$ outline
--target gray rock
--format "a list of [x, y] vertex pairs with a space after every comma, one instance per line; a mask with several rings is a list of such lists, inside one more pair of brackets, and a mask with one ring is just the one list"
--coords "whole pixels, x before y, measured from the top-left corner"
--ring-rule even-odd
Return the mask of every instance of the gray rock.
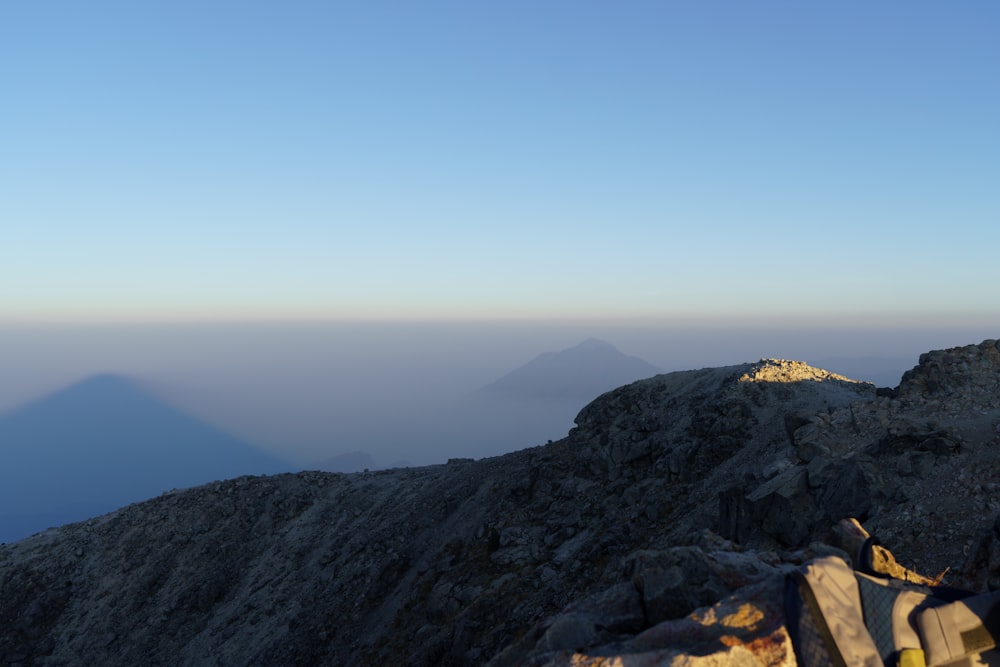
[[777, 592], [783, 571], [822, 549], [814, 544], [843, 513], [855, 514], [906, 563], [932, 575], [952, 566], [947, 582], [972, 587], [1000, 586], [1000, 465], [1000, 352], [995, 341], [927, 354], [891, 393], [795, 362], [778, 360], [661, 375], [603, 394], [583, 409], [566, 439], [496, 458], [363, 474], [306, 473], [233, 479], [170, 494], [0, 547], [0, 664], [272, 664], [569, 665], [585, 656], [615, 664], [792, 664]]

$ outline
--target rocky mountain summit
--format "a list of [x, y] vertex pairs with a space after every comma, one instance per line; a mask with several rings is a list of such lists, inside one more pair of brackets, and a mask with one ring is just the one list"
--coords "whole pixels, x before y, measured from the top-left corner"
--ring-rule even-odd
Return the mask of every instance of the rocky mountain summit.
[[778, 360], [658, 375], [603, 394], [583, 409], [566, 439], [483, 461], [453, 460], [446, 465], [351, 474], [309, 472], [228, 480], [173, 493], [0, 547], [0, 664], [37, 665], [95, 664], [642, 665], [795, 664], [780, 602], [784, 573], [816, 554], [838, 552], [832, 527], [845, 516], [855, 516], [909, 568], [934, 575], [951, 567], [944, 581], [978, 590], [1000, 585], [1000, 342], [992, 341], [924, 354], [895, 389], [880, 389], [792, 361]]

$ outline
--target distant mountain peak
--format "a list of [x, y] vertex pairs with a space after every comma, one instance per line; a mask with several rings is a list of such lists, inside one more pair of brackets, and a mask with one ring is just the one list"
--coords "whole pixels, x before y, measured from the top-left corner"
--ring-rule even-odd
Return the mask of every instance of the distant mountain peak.
[[62, 391], [67, 391], [82, 387], [97, 387], [126, 389], [130, 391], [143, 391], [140, 386], [141, 382], [139, 379], [118, 373], [108, 372], [103, 372], [87, 376], [65, 387]]
[[604, 349], [617, 351], [617, 349], [611, 344], [606, 341], [593, 337], [589, 337], [569, 350], [578, 349]]
[[54, 404], [62, 402], [76, 403], [82, 401], [90, 404], [118, 400], [127, 397], [131, 400], [158, 402], [155, 398], [148, 394], [139, 381], [124, 375], [113, 373], [99, 373], [82, 378], [51, 393], [35, 399], [11, 411], [8, 415], [29, 412], [37, 406], [46, 406], [47, 410]]
[[316, 466], [317, 469], [325, 471], [346, 473], [357, 472], [364, 470], [372, 470], [376, 469], [375, 461], [369, 453], [357, 450], [339, 454], [319, 462]]
[[622, 354], [618, 349], [609, 342], [596, 338], [591, 337], [583, 341], [572, 347], [555, 354], [591, 353]]
[[134, 381], [126, 376], [112, 372], [101, 372], [88, 376], [76, 384], [113, 384], [117, 385], [134, 384]]
[[543, 397], [561, 399], [590, 399], [619, 386], [657, 374], [661, 371], [655, 366], [637, 357], [625, 355], [608, 342], [595, 338], [589, 338], [574, 346], [558, 352], [546, 352], [483, 388], [485, 392], [529, 399]]

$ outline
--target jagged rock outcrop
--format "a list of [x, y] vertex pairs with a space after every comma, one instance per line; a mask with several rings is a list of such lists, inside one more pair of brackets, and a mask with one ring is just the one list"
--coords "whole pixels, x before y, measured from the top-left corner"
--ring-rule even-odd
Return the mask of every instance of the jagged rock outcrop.
[[[793, 488], [802, 473], [796, 471], [793, 432], [813, 416], [876, 398], [875, 387], [793, 361], [765, 359], [757, 363], [668, 374], [637, 382], [600, 397], [582, 410], [577, 420], [578, 427], [568, 436], [576, 458], [585, 464], [587, 474], [617, 486], [652, 513], [670, 513], [672, 520], [660, 543], [670, 544], [703, 527], [719, 528], [719, 492], [724, 498], [723, 534], [746, 541], [751, 527], [746, 519], [767, 522], [771, 514], [782, 518], [776, 522], [794, 533], [788, 543], [807, 542], [812, 530], [792, 527], [788, 517], [797, 516], [778, 495], [766, 491], [765, 481], [781, 474]], [[731, 502], [734, 494], [740, 498], [756, 488], [763, 495], [748, 506]], [[845, 514], [824, 517], [834, 521]]]
[[446, 465], [345, 475], [316, 472], [230, 480], [170, 494], [0, 548], [0, 664], [284, 664], [537, 665], [794, 664], [780, 602], [781, 581], [787, 569], [829, 549], [820, 542], [835, 521], [850, 513], [891, 547], [904, 565], [934, 574], [950, 566], [949, 582], [980, 589], [1000, 582], [1000, 354], [995, 340], [926, 355], [893, 391], [882, 390], [794, 362], [777, 360], [656, 376], [602, 395], [580, 412], [575, 430], [558, 442], [492, 459], [451, 461]]
[[[819, 413], [793, 433], [794, 464], [763, 485], [745, 484], [728, 496], [729, 514], [750, 517], [750, 523], [786, 545], [800, 543], [818, 520], [850, 515], [868, 519], [875, 532], [897, 544], [928, 570], [953, 565], [971, 548], [973, 539], [966, 531], [974, 515], [985, 522], [1000, 513], [997, 447], [1000, 437], [1000, 353], [994, 340], [985, 343], [921, 355], [919, 365], [904, 375], [898, 388], [827, 413]], [[732, 520], [720, 527], [723, 535], [742, 536], [748, 526]], [[798, 508], [799, 520], [791, 523], [783, 519], [792, 508]]]

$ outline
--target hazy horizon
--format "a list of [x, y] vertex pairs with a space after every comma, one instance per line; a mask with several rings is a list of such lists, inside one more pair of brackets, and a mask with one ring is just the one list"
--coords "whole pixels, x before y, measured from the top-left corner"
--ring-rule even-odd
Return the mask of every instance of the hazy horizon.
[[363, 2], [56, 1], [0, 3], [0, 143], [0, 416], [94, 374], [122, 374], [159, 401], [261, 449], [302, 465], [361, 449], [381, 465], [496, 454], [563, 437], [586, 399], [561, 397], [553, 402], [477, 397], [476, 390], [536, 357], [595, 337], [667, 371], [788, 357], [890, 385], [927, 350], [981, 342], [1000, 334], [996, 249], [1000, 244], [1000, 88], [995, 83], [1000, 54], [1000, 4], [981, 0], [952, 4], [915, 0], [843, 5], [772, 0], [671, 3], [513, 0], [502, 3], [373, 1]]
[[[496, 454], [504, 447], [490, 439], [502, 419], [502, 409], [469, 402], [475, 391], [542, 354], [571, 348], [589, 337], [601, 339], [666, 371], [736, 364], [769, 357], [798, 359], [858, 378], [890, 386], [928, 350], [975, 343], [990, 337], [991, 327], [862, 330], [668, 327], [661, 326], [455, 322], [444, 324], [385, 323], [233, 324], [112, 327], [0, 327], [0, 415], [93, 374], [112, 373], [132, 378], [164, 401], [288, 460], [304, 465], [350, 451], [365, 450], [383, 465], [403, 459], [419, 465], [454, 456]], [[558, 413], [564, 428], [540, 434], [537, 442], [509, 442], [507, 451], [564, 437], [580, 405], [537, 406], [540, 420], [547, 409]], [[453, 442], [426, 442], [436, 434], [451, 433]], [[521, 406], [510, 410], [513, 419], [529, 419]]]

